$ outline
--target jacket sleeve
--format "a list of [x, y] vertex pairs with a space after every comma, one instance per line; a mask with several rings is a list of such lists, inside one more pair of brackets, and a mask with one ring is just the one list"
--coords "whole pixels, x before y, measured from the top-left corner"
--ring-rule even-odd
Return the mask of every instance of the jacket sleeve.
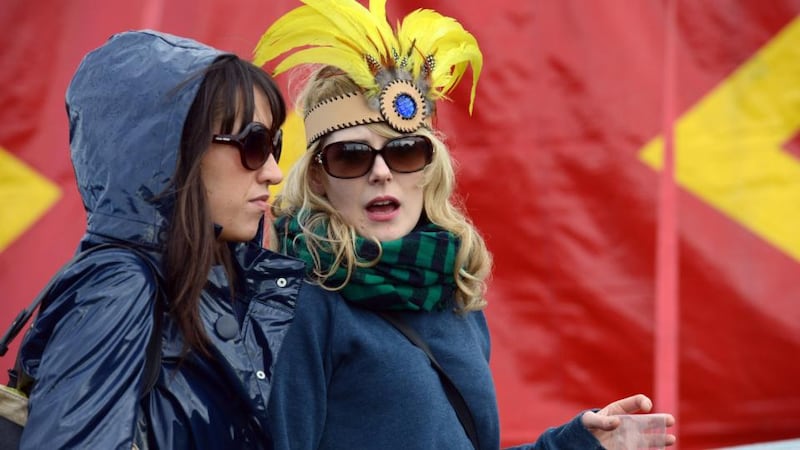
[[54, 295], [26, 335], [20, 352], [23, 368], [34, 380], [29, 406], [29, 418], [22, 437], [21, 449], [60, 448], [130, 449], [133, 441], [147, 347], [154, 322], [153, 313], [156, 285], [151, 270], [136, 256], [123, 250], [102, 251], [83, 259], [69, 269], [55, 287]]
[[563, 425], [545, 430], [536, 442], [509, 448], [505, 450], [600, 450], [604, 448], [597, 439], [584, 427], [581, 421], [582, 412], [570, 421]]
[[334, 302], [319, 297], [334, 294], [311, 294], [319, 289], [306, 284], [301, 289], [298, 299], [294, 321], [286, 335], [275, 368], [272, 390], [268, 408], [270, 428], [274, 449], [315, 449], [319, 447], [325, 425], [327, 406], [327, 390], [331, 367], [331, 351], [330, 351]]

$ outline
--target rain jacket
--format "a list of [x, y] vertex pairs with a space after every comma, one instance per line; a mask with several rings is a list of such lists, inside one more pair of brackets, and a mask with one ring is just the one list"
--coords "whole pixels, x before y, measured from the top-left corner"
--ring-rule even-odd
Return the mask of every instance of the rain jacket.
[[[132, 449], [133, 444], [139, 448], [178, 449], [214, 449], [269, 448], [267, 406], [276, 355], [293, 316], [296, 299], [331, 295], [303, 281], [303, 263], [261, 248], [259, 235], [253, 242], [232, 245], [239, 282], [232, 302], [228, 282], [221, 267], [213, 267], [201, 297], [200, 316], [210, 342], [213, 359], [192, 352], [181, 362], [183, 340], [175, 322], [161, 309], [155, 309], [157, 284], [148, 263], [128, 249], [116, 248], [94, 251], [64, 272], [23, 342], [20, 352], [23, 371], [35, 381], [30, 398], [30, 416], [22, 438], [22, 448]], [[167, 227], [175, 196], [153, 197], [166, 189], [175, 168], [183, 124], [201, 80], [180, 84], [220, 56], [221, 52], [187, 39], [148, 31], [120, 33], [84, 58], [67, 91], [71, 154], [77, 182], [87, 213], [87, 230], [79, 251], [110, 241], [143, 249], [156, 267], [160, 267]], [[146, 351], [156, 313], [162, 316], [162, 362], [156, 386], [141, 399]]]

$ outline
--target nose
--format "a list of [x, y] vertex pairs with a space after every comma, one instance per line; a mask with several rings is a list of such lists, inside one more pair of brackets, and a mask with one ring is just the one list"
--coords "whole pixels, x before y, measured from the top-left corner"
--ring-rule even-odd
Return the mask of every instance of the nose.
[[376, 156], [369, 174], [369, 179], [370, 183], [376, 183], [390, 181], [392, 178], [392, 174], [390, 169], [381, 155], [376, 155]]
[[268, 159], [257, 172], [258, 182], [262, 184], [271, 185], [278, 185], [283, 179], [283, 174], [278, 164], [273, 155], [270, 155]]

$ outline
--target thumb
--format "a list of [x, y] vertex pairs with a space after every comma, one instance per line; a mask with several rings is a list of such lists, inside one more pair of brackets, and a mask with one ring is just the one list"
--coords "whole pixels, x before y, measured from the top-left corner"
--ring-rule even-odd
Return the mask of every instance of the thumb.
[[611, 431], [617, 428], [620, 424], [620, 419], [614, 416], [599, 414], [592, 411], [587, 411], [582, 417], [582, 424], [588, 429], [592, 430], [592, 429], [596, 430]]

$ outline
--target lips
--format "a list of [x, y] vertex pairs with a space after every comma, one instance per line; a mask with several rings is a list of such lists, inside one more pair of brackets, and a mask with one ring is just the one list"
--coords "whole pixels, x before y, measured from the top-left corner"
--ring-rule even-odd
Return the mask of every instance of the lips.
[[260, 209], [263, 211], [267, 210], [269, 206], [269, 201], [270, 195], [268, 194], [264, 194], [266, 195], [259, 196], [249, 200], [249, 202], [255, 205]]
[[395, 217], [400, 207], [400, 202], [396, 199], [392, 197], [379, 197], [370, 201], [365, 207], [368, 219], [375, 221], [385, 221], [390, 220]]
[[399, 203], [395, 201], [389, 200], [385, 200], [381, 201], [376, 201], [370, 202], [367, 206], [367, 210], [373, 212], [384, 212], [393, 210], [399, 208]]

